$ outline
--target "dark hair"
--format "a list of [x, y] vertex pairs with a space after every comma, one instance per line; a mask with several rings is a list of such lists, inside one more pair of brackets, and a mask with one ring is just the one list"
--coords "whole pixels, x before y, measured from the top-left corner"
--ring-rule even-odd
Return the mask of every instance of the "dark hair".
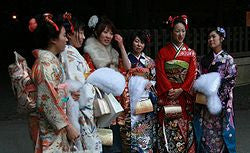
[[209, 34], [214, 31], [221, 37], [225, 38], [226, 32], [225, 31], [222, 27], [223, 30], [224, 30], [223, 32], [218, 30], [218, 28], [221, 28], [221, 27], [213, 27], [208, 30], [208, 34]]
[[149, 46], [150, 41], [150, 37], [149, 33], [145, 32], [147, 31], [138, 30], [134, 32], [133, 32], [130, 37], [130, 39], [128, 45], [129, 45], [128, 47], [131, 52], [133, 50], [132, 45], [133, 47], [133, 42], [137, 36], [141, 41], [141, 42], [145, 44], [145, 46], [143, 50], [143, 53]]
[[105, 29], [106, 27], [110, 28], [114, 35], [115, 34], [117, 33], [117, 29], [116, 28], [111, 20], [104, 16], [102, 17], [98, 17], [98, 21], [99, 20], [95, 27], [94, 32], [95, 32], [94, 34], [97, 39]]
[[[175, 25], [179, 23], [181, 23], [186, 27], [186, 24], [181, 17], [178, 17], [174, 20], [172, 28], [170, 25], [170, 31], [172, 32], [174, 28]], [[186, 28], [184, 29], [188, 30]]]
[[48, 48], [49, 43], [51, 40], [59, 38], [59, 35], [63, 26], [62, 22], [58, 19], [60, 18], [54, 18], [52, 19], [55, 24], [53, 24], [50, 22], [46, 21], [44, 16], [43, 15], [39, 15], [41, 16], [37, 17], [37, 22], [38, 26], [37, 27], [34, 34], [35, 38], [36, 48], [39, 48], [44, 49]]
[[[216, 32], [214, 33], [216, 33], [221, 37], [224, 39], [225, 39], [225, 37], [226, 33], [224, 29], [223, 28], [224, 32], [221, 32], [217, 29], [221, 27], [211, 27], [213, 28], [209, 28], [208, 31], [208, 37], [210, 33], [214, 31]], [[228, 48], [227, 47], [227, 46], [224, 40], [222, 42], [222, 49]]]
[[63, 19], [63, 25], [66, 31], [66, 34], [72, 33], [71, 26], [71, 22], [72, 24], [72, 25], [75, 31], [77, 31], [77, 32], [81, 30], [84, 30], [85, 26], [84, 22], [82, 22], [80, 18], [76, 17], [72, 17], [72, 19], [70, 21], [66, 19]]

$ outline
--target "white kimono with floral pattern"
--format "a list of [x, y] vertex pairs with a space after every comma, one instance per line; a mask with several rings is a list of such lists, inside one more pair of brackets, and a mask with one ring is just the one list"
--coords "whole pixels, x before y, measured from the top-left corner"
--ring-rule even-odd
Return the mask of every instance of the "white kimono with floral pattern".
[[[82, 146], [77, 146], [79, 151], [85, 152], [98, 153], [102, 152], [102, 145], [100, 140], [98, 136], [97, 135], [96, 126], [94, 121], [93, 110], [93, 99], [90, 99], [85, 103], [84, 108], [79, 108], [81, 118], [83, 121], [81, 125], [80, 124], [81, 142]], [[66, 47], [64, 51], [60, 54], [60, 59], [64, 67], [67, 79], [79, 81], [88, 89], [90, 89], [85, 92], [95, 92], [93, 87], [90, 83], [85, 83], [85, 80], [89, 73], [90, 73], [90, 69], [86, 61], [81, 55], [78, 51], [77, 49], [70, 45], [66, 45]], [[82, 94], [88, 94], [86, 93], [79, 93]], [[67, 110], [69, 109], [71, 108], [67, 108]]]

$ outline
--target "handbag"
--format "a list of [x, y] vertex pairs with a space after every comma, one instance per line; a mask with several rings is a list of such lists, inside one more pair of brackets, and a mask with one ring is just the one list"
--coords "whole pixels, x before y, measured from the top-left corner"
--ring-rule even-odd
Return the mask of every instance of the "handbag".
[[28, 114], [35, 111], [36, 107], [37, 91], [36, 86], [33, 81], [31, 77], [31, 70], [27, 65], [25, 58], [24, 58], [19, 54], [16, 51], [14, 52], [15, 56], [15, 63], [9, 65], [8, 69], [11, 80], [12, 88], [14, 95], [17, 101], [17, 112], [21, 114]]
[[135, 112], [136, 115], [146, 113], [151, 112], [153, 111], [153, 107], [152, 103], [150, 99], [145, 99], [143, 100], [142, 100], [136, 103]]
[[97, 134], [99, 137], [102, 143], [102, 145], [108, 146], [112, 146], [113, 144], [113, 133], [111, 129], [99, 128], [97, 128]]
[[207, 105], [207, 97], [203, 94], [199, 92], [198, 93], [197, 91], [196, 96], [195, 102], [199, 104]]
[[100, 127], [106, 127], [110, 126], [110, 125], [112, 121], [113, 120], [117, 117], [118, 117], [121, 112], [124, 111], [124, 110], [121, 105], [116, 99], [113, 95], [112, 93], [106, 94], [105, 92], [104, 94], [104, 98], [108, 104], [110, 109], [110, 113], [99, 117], [97, 120], [97, 126]]
[[167, 116], [165, 117], [172, 118], [180, 118], [182, 115], [182, 110], [181, 106], [177, 105], [171, 105], [169, 106], [170, 105], [166, 106], [163, 107], [165, 115]]
[[94, 87], [96, 91], [97, 95], [93, 103], [94, 111], [94, 115], [95, 117], [99, 117], [103, 115], [108, 114], [110, 113], [110, 109], [108, 104], [106, 100], [102, 97], [102, 95], [100, 91], [97, 87]]

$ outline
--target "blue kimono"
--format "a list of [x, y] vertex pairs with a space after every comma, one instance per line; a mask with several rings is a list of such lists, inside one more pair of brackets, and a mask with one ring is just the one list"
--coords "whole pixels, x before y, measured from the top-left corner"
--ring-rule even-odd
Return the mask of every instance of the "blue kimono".
[[196, 104], [195, 109], [194, 123], [197, 145], [197, 152], [202, 153], [222, 153], [227, 152], [232, 153], [236, 153], [235, 130], [234, 118], [233, 99], [233, 88], [235, 87], [237, 71], [233, 58], [223, 50], [216, 55], [212, 52], [210, 53], [201, 60], [200, 66], [200, 70], [201, 74], [205, 74], [211, 72], [216, 72], [220, 73], [221, 77], [221, 84], [218, 93], [218, 95], [222, 103], [222, 111], [217, 115], [213, 115], [210, 113], [205, 105]]

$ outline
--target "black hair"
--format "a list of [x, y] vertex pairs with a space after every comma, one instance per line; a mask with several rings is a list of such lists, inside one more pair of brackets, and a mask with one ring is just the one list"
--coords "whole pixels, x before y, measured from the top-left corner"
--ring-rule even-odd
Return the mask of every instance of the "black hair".
[[71, 27], [71, 23], [72, 23], [74, 30], [77, 31], [84, 30], [85, 26], [84, 22], [79, 18], [74, 16], [75, 17], [72, 17], [71, 21], [70, 21], [66, 19], [63, 20], [63, 26], [65, 27], [66, 33], [67, 34], [72, 33]]
[[[36, 20], [38, 25], [34, 32], [36, 47], [37, 48], [45, 49], [49, 47], [49, 43], [51, 40], [59, 38], [59, 35], [63, 26], [63, 25], [62, 21], [58, 18], [54, 18], [51, 20], [55, 23], [54, 25], [51, 23], [45, 20], [45, 17], [43, 15], [39, 15]], [[56, 27], [57, 25], [58, 29]]]
[[117, 33], [117, 30], [115, 26], [112, 21], [105, 16], [99, 17], [98, 15], [98, 22], [95, 27], [96, 28], [92, 29], [92, 31], [95, 37], [98, 38], [105, 29], [106, 27], [110, 28], [114, 35], [115, 34]]
[[222, 38], [223, 38], [222, 45], [222, 49], [226, 49], [227, 47], [227, 46], [224, 40], [225, 40], [225, 36], [226, 34], [225, 30], [224, 33], [219, 31], [218, 28], [219, 27], [211, 27], [213, 28], [209, 28], [208, 31], [208, 37], [210, 33], [214, 31], [216, 33]]
[[147, 31], [140, 30], [136, 30], [138, 31], [133, 32], [130, 37], [130, 39], [128, 45], [129, 45], [128, 48], [131, 52], [133, 50], [132, 45], [133, 47], [133, 42], [137, 36], [141, 41], [141, 42], [145, 44], [145, 46], [143, 50], [143, 53], [149, 46], [150, 41], [150, 37], [149, 33], [145, 32]]
[[[224, 33], [218, 30], [218, 28], [221, 28], [219, 27], [213, 27], [208, 30], [208, 34], [209, 34], [214, 31], [221, 37], [225, 38], [225, 30]], [[223, 28], [223, 30], [224, 30], [224, 29]]]
[[[172, 27], [170, 23], [170, 32], [172, 32], [174, 28], [175, 25], [179, 23], [181, 23], [186, 27], [186, 24], [181, 17], [178, 17], [174, 20], [173, 25]], [[184, 29], [188, 30], [186, 28]]]

